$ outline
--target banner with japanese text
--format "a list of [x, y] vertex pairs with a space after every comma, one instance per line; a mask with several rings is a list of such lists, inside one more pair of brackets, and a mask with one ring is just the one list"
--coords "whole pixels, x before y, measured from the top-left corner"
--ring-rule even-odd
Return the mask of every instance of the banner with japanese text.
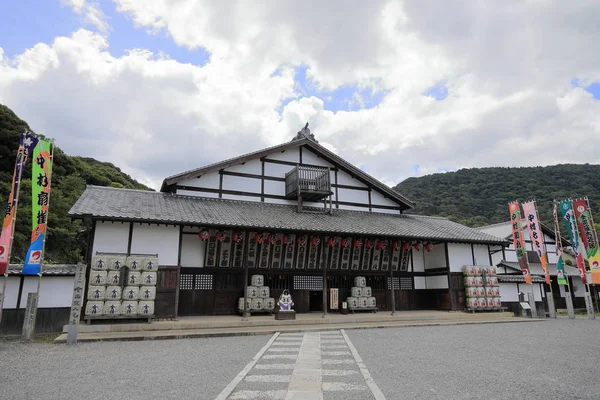
[[26, 256], [22, 273], [25, 275], [34, 275], [40, 273], [41, 264], [43, 259], [43, 254], [45, 237], [47, 226], [52, 167], [51, 146], [51, 142], [46, 140], [40, 140], [34, 151], [32, 159], [33, 164], [32, 171], [32, 227], [31, 244]]
[[36, 137], [26, 133], [21, 136], [19, 143], [11, 187], [11, 191], [9, 196], [4, 219], [0, 236], [0, 274], [5, 274], [8, 267], [11, 250], [14, 227], [18, 202], [18, 195], [20, 187], [21, 176], [26, 164], [28, 156], [33, 148], [35, 147], [38, 141]]
[[558, 258], [556, 267], [557, 269], [557, 281], [559, 285], [568, 285], [567, 278], [564, 267], [562, 243], [562, 239], [560, 233], [558, 218], [557, 207], [556, 201], [553, 207], [553, 212], [555, 235], [555, 240], [556, 254]]
[[583, 258], [583, 250], [580, 242], [573, 209], [572, 202], [569, 200], [564, 200], [559, 203], [559, 208], [565, 223], [566, 228], [570, 241], [571, 246], [576, 254], [576, 261], [582, 283], [586, 284], [587, 280], [585, 266]]
[[596, 284], [600, 283], [600, 252], [596, 230], [595, 229], [591, 212], [587, 199], [579, 199], [573, 201], [573, 208], [578, 227], [582, 245], [584, 246], [589, 264], [592, 279], [592, 283]]
[[513, 243], [518, 261], [526, 283], [532, 284], [532, 279], [530, 274], [524, 238], [522, 228], [520, 209], [518, 202], [509, 203], [509, 210], [511, 217]]
[[547, 257], [546, 247], [544, 241], [544, 237], [538, 217], [538, 214], [535, 201], [530, 201], [522, 204], [522, 206], [528, 229], [531, 241], [532, 241], [534, 248], [538, 255], [544, 271], [546, 284], [550, 284], [550, 278]]

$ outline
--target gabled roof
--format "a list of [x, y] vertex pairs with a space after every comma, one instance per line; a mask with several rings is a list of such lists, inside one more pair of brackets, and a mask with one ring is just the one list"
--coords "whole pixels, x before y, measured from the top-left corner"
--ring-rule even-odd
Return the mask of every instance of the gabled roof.
[[[541, 263], [529, 262], [530, 275], [544, 276], [544, 272]], [[501, 267], [505, 267], [514, 270], [516, 273], [521, 274], [521, 269], [518, 262], [512, 262], [503, 260], [496, 266]], [[567, 276], [579, 276], [579, 272], [578, 269], [564, 264], [564, 269]], [[555, 263], [549, 263], [548, 266], [550, 276], [557, 276], [557, 269]]]
[[216, 163], [200, 168], [191, 170], [165, 178], [161, 188], [161, 192], [169, 192], [169, 187], [181, 181], [214, 172], [255, 159], [259, 159], [271, 154], [303, 146], [310, 148], [313, 152], [365, 183], [372, 186], [377, 190], [399, 203], [402, 209], [414, 208], [414, 203], [410, 200], [370, 175], [358, 168], [309, 138], [301, 138], [285, 143], [243, 155]]
[[[484, 231], [488, 230], [489, 228], [493, 228], [503, 226], [511, 227], [511, 221], [507, 221], [499, 223], [482, 226], [475, 228], [476, 229]], [[542, 231], [545, 234], [556, 240], [556, 236], [554, 230], [542, 223], [540, 223]], [[562, 237], [561, 236], [563, 246], [571, 246], [568, 240]], [[504, 238], [512, 241], [512, 228], [510, 233]], [[522, 225], [523, 229], [526, 229], [527, 223], [525, 220], [522, 220]]]
[[431, 217], [403, 214], [391, 214], [335, 209], [329, 214], [307, 212], [297, 213], [297, 206], [258, 202], [196, 197], [159, 192], [92, 186], [88, 186], [85, 191], [70, 210], [69, 215], [74, 218], [90, 217], [96, 219], [187, 225], [276, 232], [296, 232], [383, 237], [441, 242], [504, 244], [506, 240], [439, 217]]

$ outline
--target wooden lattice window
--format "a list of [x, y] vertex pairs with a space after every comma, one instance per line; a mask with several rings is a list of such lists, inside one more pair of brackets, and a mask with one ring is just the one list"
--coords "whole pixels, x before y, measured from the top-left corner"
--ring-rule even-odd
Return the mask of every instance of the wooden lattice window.
[[401, 277], [400, 280], [400, 289], [403, 290], [412, 290], [413, 288], [413, 279], [409, 277]]
[[400, 279], [397, 277], [389, 278], [388, 276], [387, 285], [387, 289], [390, 290], [391, 290], [391, 284], [390, 279], [392, 279], [393, 285], [393, 289], [396, 290], [400, 290]]
[[201, 275], [195, 275], [194, 289], [199, 290], [211, 290], [213, 287], [213, 275], [203, 274]]
[[194, 275], [192, 274], [181, 274], [180, 279], [179, 289], [182, 290], [189, 290], [193, 289], [193, 283]]
[[294, 290], [323, 290], [323, 278], [319, 276], [294, 276]]

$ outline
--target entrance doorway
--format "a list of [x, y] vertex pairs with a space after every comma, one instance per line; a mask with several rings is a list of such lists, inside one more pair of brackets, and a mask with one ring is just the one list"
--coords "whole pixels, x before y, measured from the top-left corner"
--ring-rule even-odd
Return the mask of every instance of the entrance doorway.
[[309, 310], [312, 312], [316, 312], [323, 311], [323, 292], [321, 291], [310, 291], [309, 294]]

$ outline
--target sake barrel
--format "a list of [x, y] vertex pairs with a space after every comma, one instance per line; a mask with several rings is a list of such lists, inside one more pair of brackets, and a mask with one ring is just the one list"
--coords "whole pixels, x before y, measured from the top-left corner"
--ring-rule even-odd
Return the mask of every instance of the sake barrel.
[[499, 297], [495, 297], [494, 299], [493, 297], [493, 303], [495, 308], [500, 308], [501, 306], [501, 299]]
[[368, 287], [364, 286], [362, 292], [362, 296], [371, 297], [372, 295], [372, 291], [371, 287]]
[[107, 259], [105, 256], [101, 255], [94, 255], [92, 258], [91, 269], [95, 271], [96, 270], [107, 270], [108, 268], [108, 264]]
[[258, 298], [253, 298], [251, 302], [251, 307], [253, 311], [261, 311], [263, 308], [263, 300], [264, 299], [256, 297]]
[[260, 286], [262, 287], [258, 287], [258, 295], [257, 297], [267, 298], [270, 296], [270, 292], [269, 287], [265, 286]]
[[482, 275], [482, 271], [481, 267], [477, 266], [473, 266], [472, 269], [473, 275], [476, 276], [480, 276]]
[[486, 273], [488, 277], [492, 277], [496, 276], [497, 272], [495, 267], [491, 266], [487, 266], [489, 267], [486, 267]]
[[92, 286], [92, 285], [97, 286], [102, 286], [107, 284], [107, 272], [105, 271], [91, 271], [89, 279], [89, 285]]
[[[122, 294], [122, 298], [123, 300], [136, 301], [139, 299], [139, 286], [127, 286], [123, 288]], [[137, 308], [137, 303], [136, 305], [136, 310]]]
[[486, 299], [483, 297], [480, 297], [476, 298], [477, 303], [477, 307], [480, 308], [485, 308], [487, 303], [486, 304]]
[[141, 267], [142, 272], [143, 271], [157, 271], [159, 263], [158, 258], [157, 256], [145, 256], [143, 259]]
[[126, 257], [124, 256], [112, 256], [110, 261], [108, 264], [108, 270], [116, 271], [120, 271], [126, 264]]
[[128, 315], [132, 316], [137, 314], [138, 306], [138, 301], [126, 300], [121, 303], [121, 309], [120, 311], [121, 315]]
[[490, 297], [486, 297], [486, 307], [491, 308], [495, 307], [494, 306], [494, 298]]
[[487, 297], [491, 297], [489, 298], [493, 297], [494, 293], [493, 295], [493, 288], [488, 286], [486, 287], [485, 288], [485, 296]]
[[493, 297], [501, 297], [500, 292], [500, 291], [499, 287], [494, 287], [492, 288], [493, 290]]
[[263, 303], [263, 310], [270, 311], [274, 309], [275, 307], [275, 299], [273, 298], [264, 298]]
[[121, 303], [120, 301], [106, 301], [104, 304], [103, 313], [104, 315], [109, 316], [116, 316], [120, 315], [120, 311]]
[[368, 307], [372, 308], [376, 308], [376, 298], [371, 296], [372, 297], [368, 297]]
[[467, 306], [468, 308], [473, 309], [477, 308], [477, 298], [471, 297], [469, 297], [465, 300], [467, 301]]
[[121, 271], [119, 271], [112, 270], [107, 272], [107, 282], [105, 282], [109, 285], [120, 285], [121, 283], [120, 279], [121, 275]]
[[156, 299], [156, 287], [154, 286], [142, 286], [141, 288], [140, 286], [139, 296], [139, 300], [147, 301], [151, 301]]
[[366, 278], [361, 276], [358, 276], [354, 278], [354, 286], [357, 287], [362, 287], [366, 286]]
[[466, 287], [465, 289], [467, 298], [468, 297], [477, 297], [476, 288], [474, 287]]
[[347, 300], [348, 308], [350, 309], [354, 309], [358, 308], [358, 298], [354, 297], [348, 297]]
[[136, 255], [131, 255], [126, 258], [126, 264], [128, 267], [130, 271], [140, 271], [142, 270], [142, 266], [145, 260], [146, 259], [142, 256]]
[[98, 316], [103, 315], [104, 303], [103, 301], [88, 301], [86, 305], [85, 312], [86, 315], [91, 316]]
[[356, 298], [363, 296], [363, 288], [361, 287], [356, 287], [356, 286], [351, 288], [351, 297], [358, 297]]
[[488, 287], [489, 286], [498, 286], [498, 279], [495, 275], [494, 277], [488, 277], [486, 281]]
[[254, 298], [258, 297], [258, 288], [255, 286], [248, 286], [247, 288], [247, 292], [246, 296], [249, 298]]
[[103, 286], [89, 286], [87, 294], [87, 299], [91, 301], [103, 301], [105, 298], [105, 287]]
[[[243, 311], [244, 309], [244, 299], [245, 298], [241, 297], [238, 302], [238, 309], [239, 311]], [[252, 306], [251, 301], [251, 299], [246, 299], [246, 307], [247, 311], [250, 311]]]
[[150, 316], [154, 314], [154, 301], [139, 301], [138, 305], [138, 309], [137, 311], [138, 315], [146, 316]]
[[368, 308], [369, 306], [369, 301], [367, 297], [360, 297], [359, 299], [358, 297], [359, 307], [360, 308]]
[[476, 287], [476, 296], [479, 297], [484, 297], [486, 296], [486, 292], [484, 287]]
[[105, 292], [105, 300], [116, 301], [122, 298], [122, 290], [120, 286], [107, 286]]
[[135, 271], [129, 271], [127, 276], [127, 280], [126, 284], [129, 285], [138, 285], [138, 287], [141, 283], [141, 272]]
[[464, 276], [472, 276], [471, 270], [471, 266], [469, 266], [465, 265], [464, 267], [463, 265], [462, 271]]
[[471, 276], [466, 276], [468, 277], [464, 277], [464, 285], [467, 287], [474, 287], [475, 285], [475, 278]]
[[483, 278], [480, 276], [476, 276], [474, 277], [473, 278], [474, 286], [480, 287], [483, 286]]
[[141, 273], [141, 277], [140, 284], [143, 286], [152, 286], [156, 285], [157, 277], [157, 272], [151, 271], [144, 271]]
[[264, 286], [264, 276], [262, 275], [252, 275], [251, 278], [251, 285], [254, 286], [259, 287]]

